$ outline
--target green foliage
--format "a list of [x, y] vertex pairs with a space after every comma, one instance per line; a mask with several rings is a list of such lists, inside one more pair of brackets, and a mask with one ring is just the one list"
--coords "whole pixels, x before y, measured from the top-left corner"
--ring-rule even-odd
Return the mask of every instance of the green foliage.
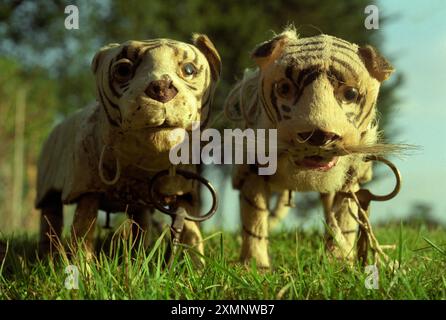
[[[10, 199], [14, 199], [14, 183], [19, 183], [14, 177], [18, 170], [22, 170], [24, 179], [23, 188], [23, 211], [28, 213], [20, 223], [21, 227], [28, 227], [37, 223], [31, 213], [33, 206], [33, 195], [35, 176], [35, 165], [43, 140], [48, 134], [54, 124], [55, 117], [58, 113], [60, 101], [57, 97], [57, 82], [49, 78], [45, 70], [41, 68], [28, 69], [18, 63], [14, 58], [0, 58], [0, 94], [2, 98], [0, 102], [0, 153], [0, 230], [10, 230], [18, 225], [12, 224], [16, 216], [20, 220], [21, 212], [13, 212], [15, 207]], [[14, 162], [14, 154], [20, 146], [19, 140], [23, 140], [23, 156], [24, 168], [14, 168], [18, 164]], [[17, 109], [22, 96], [24, 105], [24, 120], [17, 118]], [[17, 134], [16, 125], [24, 128], [23, 136]]]
[[[217, 232], [208, 236], [206, 242], [206, 267], [197, 270], [188, 255], [176, 261], [170, 271], [162, 264], [166, 241], [162, 237], [145, 252], [140, 248], [131, 249], [131, 241], [120, 238], [111, 253], [100, 252], [94, 260], [87, 262], [84, 251], [80, 252], [69, 260], [63, 255], [52, 260], [33, 260], [36, 243], [33, 238], [21, 238], [9, 239], [10, 244], [5, 262], [0, 267], [0, 299], [193, 299], [197, 300], [208, 299], [419, 299], [446, 299], [446, 278], [443, 271], [446, 265], [445, 247], [446, 241], [444, 232], [440, 229], [429, 230], [422, 226], [415, 227], [384, 227], [377, 230], [378, 239], [384, 244], [395, 243], [399, 247], [389, 253], [392, 259], [400, 261], [399, 269], [383, 268], [379, 269], [379, 290], [366, 289], [364, 282], [368, 275], [360, 266], [348, 267], [340, 262], [332, 261], [326, 256], [322, 235], [311, 233], [278, 233], [271, 238], [271, 254], [273, 271], [260, 271], [252, 264], [249, 270], [237, 262], [240, 245], [237, 235]], [[79, 290], [66, 290], [63, 284], [67, 275], [63, 272], [68, 264], [76, 265], [80, 270]]]

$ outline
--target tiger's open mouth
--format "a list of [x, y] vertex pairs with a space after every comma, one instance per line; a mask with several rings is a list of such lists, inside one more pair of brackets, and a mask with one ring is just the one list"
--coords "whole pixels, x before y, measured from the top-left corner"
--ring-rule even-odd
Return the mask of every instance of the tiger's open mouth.
[[328, 159], [321, 156], [316, 155], [314, 156], [309, 156], [305, 157], [301, 160], [296, 160], [295, 163], [297, 166], [302, 167], [309, 169], [324, 171], [327, 171], [334, 167], [337, 164], [339, 157], [335, 157]]

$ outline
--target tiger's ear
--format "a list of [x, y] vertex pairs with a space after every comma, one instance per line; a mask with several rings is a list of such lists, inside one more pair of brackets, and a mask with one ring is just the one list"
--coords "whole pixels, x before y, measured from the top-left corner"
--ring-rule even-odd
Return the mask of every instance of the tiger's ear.
[[121, 45], [117, 43], [111, 43], [105, 46], [104, 46], [97, 52], [92, 60], [91, 65], [91, 69], [94, 74], [96, 74], [98, 68], [105, 54], [110, 48], [113, 48]]
[[213, 43], [211, 41], [206, 35], [202, 34], [193, 34], [192, 37], [193, 43], [204, 55], [208, 61], [211, 70], [211, 74], [214, 81], [216, 81], [220, 78], [222, 67], [221, 59], [219, 54]]
[[373, 77], [379, 81], [382, 82], [388, 78], [394, 71], [394, 69], [392, 66], [376, 49], [369, 45], [358, 48], [358, 53], [364, 64], [372, 77]]
[[255, 48], [251, 55], [251, 56], [255, 61], [257, 65], [261, 68], [274, 61], [279, 57], [282, 52], [284, 46], [287, 42], [288, 38], [286, 34], [281, 34], [268, 41], [262, 43]]

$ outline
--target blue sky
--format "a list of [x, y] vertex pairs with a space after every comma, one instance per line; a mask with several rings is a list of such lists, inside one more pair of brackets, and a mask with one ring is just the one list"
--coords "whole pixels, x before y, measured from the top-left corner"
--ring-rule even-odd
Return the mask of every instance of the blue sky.
[[[373, 218], [377, 220], [384, 219], [387, 215], [402, 216], [408, 213], [411, 204], [418, 201], [429, 202], [433, 208], [434, 215], [443, 221], [446, 221], [446, 97], [446, 2], [440, 0], [416, 1], [401, 1], [389, 0], [377, 3], [381, 15], [393, 17], [380, 25], [380, 31], [384, 36], [384, 42], [383, 53], [390, 58], [397, 71], [402, 73], [405, 78], [405, 82], [398, 93], [402, 100], [395, 114], [394, 124], [400, 129], [401, 133], [396, 140], [418, 145], [423, 148], [417, 154], [403, 159], [393, 159], [399, 168], [403, 176], [403, 188], [399, 196], [390, 202], [374, 205]], [[377, 192], [388, 190], [392, 180], [386, 179], [375, 185]]]
[[[380, 15], [389, 17], [385, 23], [381, 23], [379, 30], [369, 31], [382, 33], [385, 41], [381, 52], [393, 63], [397, 73], [403, 73], [405, 80], [404, 85], [397, 92], [402, 101], [398, 107], [392, 120], [401, 133], [393, 142], [403, 142], [420, 146], [422, 149], [415, 154], [403, 159], [396, 158], [392, 159], [403, 175], [403, 187], [396, 199], [383, 203], [373, 203], [371, 218], [374, 222], [385, 220], [390, 217], [396, 218], [406, 216], [410, 211], [410, 207], [417, 202], [428, 202], [432, 207], [434, 216], [446, 223], [446, 54], [446, 2], [442, 0], [419, 0], [415, 1], [387, 0], [378, 2]], [[208, 178], [216, 182], [219, 190], [223, 196], [220, 205], [224, 215], [219, 217], [226, 229], [238, 229], [238, 205], [238, 197], [230, 184], [218, 185], [218, 179], [211, 174]], [[375, 194], [386, 193], [393, 187], [393, 178], [384, 178], [371, 186]], [[322, 211], [313, 216], [310, 221], [299, 220], [302, 224], [311, 226], [315, 223], [322, 224]], [[291, 227], [295, 224], [296, 218], [290, 215], [283, 224]]]

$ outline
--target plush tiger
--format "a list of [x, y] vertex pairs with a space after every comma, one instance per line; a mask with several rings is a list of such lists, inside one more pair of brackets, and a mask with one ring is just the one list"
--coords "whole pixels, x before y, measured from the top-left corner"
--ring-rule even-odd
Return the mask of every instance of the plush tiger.
[[[204, 127], [209, 117], [214, 91], [221, 72], [221, 62], [218, 52], [206, 35], [194, 34], [192, 44], [166, 39], [158, 39], [143, 41], [130, 41], [120, 44], [110, 44], [100, 49], [93, 59], [91, 67], [96, 79], [97, 103], [81, 110], [64, 121], [53, 130], [43, 148], [38, 165], [38, 174], [36, 207], [42, 210], [40, 250], [48, 253], [55, 237], [60, 238], [63, 225], [63, 204], [77, 203], [71, 232], [73, 240], [77, 243], [82, 240], [89, 251], [92, 250], [95, 223], [99, 209], [109, 212], [126, 212], [136, 223], [135, 227], [146, 231], [148, 224], [146, 211], [150, 209], [148, 181], [158, 171], [169, 168], [169, 151], [177, 143], [170, 134], [176, 127], [191, 130], [193, 122], [199, 122]], [[192, 214], [197, 213], [197, 192], [195, 184], [176, 175], [159, 184], [157, 192], [165, 196], [179, 195], [181, 205]], [[182, 236], [182, 242], [196, 246], [202, 253], [201, 235], [197, 224], [187, 221]], [[185, 170], [195, 170], [193, 166], [184, 166]]]
[[[284, 216], [288, 209], [286, 205], [291, 191], [316, 191], [321, 193], [328, 229], [336, 227], [343, 234], [329, 237], [327, 243], [328, 249], [337, 258], [353, 259], [355, 242], [358, 225], [353, 215], [357, 215], [357, 205], [342, 192], [358, 191], [359, 185], [371, 179], [372, 173], [371, 163], [365, 161], [366, 156], [383, 153], [392, 149], [391, 145], [380, 143], [377, 119], [376, 103], [381, 82], [387, 79], [393, 71], [391, 65], [371, 46], [360, 47], [347, 41], [325, 34], [301, 39], [293, 28], [288, 28], [282, 33], [256, 47], [251, 56], [259, 67], [255, 70], [248, 70], [241, 81], [236, 84], [226, 100], [225, 113], [228, 118], [245, 128], [277, 129], [277, 148], [278, 156], [276, 173], [270, 176], [258, 176], [256, 165], [237, 165], [233, 181], [234, 187], [240, 190], [240, 201], [243, 239], [241, 254], [242, 261], [247, 262], [254, 259], [260, 267], [270, 267], [267, 245], [269, 226], [277, 221], [276, 216]], [[270, 211], [269, 204], [272, 193], [279, 193], [277, 204]]]

